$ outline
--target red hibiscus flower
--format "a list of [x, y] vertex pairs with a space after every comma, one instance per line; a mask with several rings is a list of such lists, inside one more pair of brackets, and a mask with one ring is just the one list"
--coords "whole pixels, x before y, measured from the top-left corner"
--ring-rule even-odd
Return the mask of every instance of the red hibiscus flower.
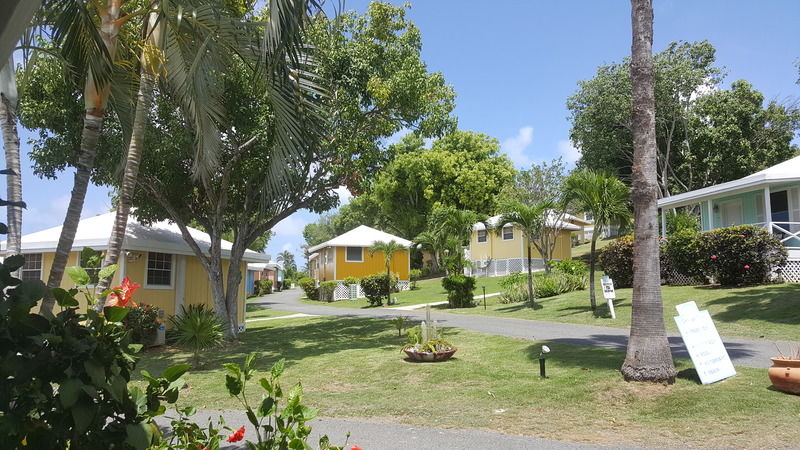
[[746, 265], [745, 264], [744, 269], [749, 270], [750, 268], [750, 266], [748, 265]]
[[243, 426], [240, 428], [232, 434], [231, 434], [227, 440], [227, 442], [236, 442], [241, 441], [244, 437], [245, 431], [245, 427]]
[[106, 303], [106, 306], [115, 306], [124, 307], [129, 305], [132, 306], [137, 306], [131, 299], [133, 294], [141, 285], [138, 283], [132, 283], [127, 275], [123, 280], [121, 285], [114, 288], [114, 292], [109, 294], [109, 298]]
[[363, 449], [359, 446], [355, 445], [356, 446], [352, 446], [350, 450], [361, 450]]
[[713, 260], [717, 260], [718, 258], [718, 256], [716, 255], [712, 255], [711, 258]]

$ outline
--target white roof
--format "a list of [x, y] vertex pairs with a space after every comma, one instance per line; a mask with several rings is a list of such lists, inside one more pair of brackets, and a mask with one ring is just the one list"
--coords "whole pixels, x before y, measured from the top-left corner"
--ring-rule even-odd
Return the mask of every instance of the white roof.
[[412, 242], [408, 240], [364, 225], [358, 227], [328, 241], [309, 248], [308, 252], [312, 253], [323, 248], [330, 247], [370, 247], [379, 241], [385, 242], [394, 241], [405, 247], [410, 247]]
[[[129, 218], [125, 237], [123, 241], [123, 249], [133, 251], [154, 251], [173, 254], [194, 255], [193, 251], [184, 240], [177, 225], [164, 221], [155, 223], [150, 226], [141, 225], [132, 214]], [[115, 217], [114, 211], [81, 220], [76, 233], [72, 250], [77, 251], [87, 247], [97, 250], [106, 250]], [[55, 251], [61, 232], [62, 227], [58, 226], [22, 236], [22, 253], [38, 253]], [[190, 234], [201, 248], [206, 252], [210, 246], [210, 239], [206, 233], [193, 228], [189, 228]], [[243, 259], [244, 262], [269, 262], [269, 255], [246, 249]], [[221, 243], [222, 255], [225, 258], [229, 257], [232, 243], [223, 239]], [[6, 247], [6, 240], [0, 243], [0, 251], [4, 252]]]
[[273, 269], [283, 270], [283, 266], [277, 262], [271, 261], [268, 263], [254, 263], [248, 264], [247, 269], [254, 271], [261, 271], [265, 269], [275, 270]]
[[675, 207], [693, 204], [705, 199], [729, 195], [775, 184], [800, 181], [800, 155], [763, 170], [742, 178], [728, 182], [660, 199], [658, 203], [658, 207]]
[[[579, 226], [566, 222], [560, 220], [556, 220], [554, 216], [550, 215], [547, 226], [551, 228], [557, 228], [565, 230], [573, 231], [577, 231], [581, 229]], [[495, 215], [497, 216], [490, 217], [487, 221], [490, 228], [496, 228], [499, 224], [501, 215]], [[473, 230], [482, 230], [487, 229], [483, 222], [479, 222], [473, 225]]]
[[565, 214], [564, 215], [564, 219], [573, 221], [585, 224], [586, 225], [592, 225], [594, 221], [586, 219], [584, 219], [567, 213]]

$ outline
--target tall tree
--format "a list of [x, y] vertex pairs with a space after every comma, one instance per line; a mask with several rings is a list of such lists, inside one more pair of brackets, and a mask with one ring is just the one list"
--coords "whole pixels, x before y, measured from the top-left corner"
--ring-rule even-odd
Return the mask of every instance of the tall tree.
[[594, 222], [594, 231], [592, 235], [589, 259], [590, 275], [590, 286], [589, 293], [591, 309], [596, 313], [595, 282], [595, 270], [596, 242], [600, 235], [603, 228], [613, 225], [625, 226], [629, 224], [631, 217], [629, 206], [630, 192], [627, 186], [615, 177], [599, 172], [583, 169], [574, 172], [566, 179], [564, 185], [567, 198], [576, 208], [592, 214]]
[[632, 129], [634, 141], [634, 152], [632, 182], [632, 196], [634, 211], [634, 254], [633, 265], [634, 277], [631, 325], [626, 357], [621, 369], [625, 381], [675, 382], [676, 373], [664, 325], [660, 283], [660, 272], [657, 201], [658, 197], [655, 101], [654, 93], [655, 77], [652, 52], [653, 32], [653, 17], [652, 0], [632, 0], [632, 47], [631, 60], [632, 108]]
[[[486, 215], [471, 210], [459, 209], [453, 206], [436, 204], [429, 215], [426, 231], [434, 236], [439, 241], [435, 245], [441, 246], [439, 256], [448, 275], [463, 273], [465, 265], [464, 250], [468, 244], [474, 225], [480, 222], [486, 224]], [[422, 234], [416, 238], [420, 242], [425, 239]]]
[[527, 242], [527, 268], [529, 299], [531, 308], [535, 308], [532, 268], [532, 246], [536, 247], [543, 259], [546, 267], [550, 250], [547, 239], [542, 237], [548, 235], [547, 229], [555, 225], [551, 223], [550, 212], [555, 206], [553, 202], [545, 200], [529, 205], [516, 200], [506, 202], [503, 206], [503, 212], [496, 227], [499, 233], [506, 224], [513, 224], [522, 230], [523, 237]]
[[20, 143], [17, 128], [17, 117], [16, 110], [18, 99], [14, 64], [12, 55], [6, 65], [0, 68], [0, 128], [2, 129], [6, 168], [10, 172], [6, 175], [7, 187], [7, 199], [8, 203], [7, 210], [7, 241], [6, 256], [21, 254], [22, 220], [22, 187], [19, 148]]

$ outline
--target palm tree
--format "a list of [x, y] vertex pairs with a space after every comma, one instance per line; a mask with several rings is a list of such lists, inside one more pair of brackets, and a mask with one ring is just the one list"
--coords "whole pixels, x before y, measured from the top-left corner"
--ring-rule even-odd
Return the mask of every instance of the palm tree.
[[[549, 221], [550, 212], [553, 208], [553, 202], [549, 201], [544, 201], [538, 202], [532, 205], [528, 205], [516, 200], [512, 200], [503, 205], [503, 211], [505, 211], [500, 217], [496, 228], [500, 233], [505, 225], [512, 224], [521, 229], [527, 248], [527, 261], [528, 283], [529, 298], [532, 309], [535, 307], [535, 303], [533, 287], [532, 262], [532, 252], [531, 247], [534, 242], [544, 233]], [[538, 249], [541, 255], [545, 255], [542, 249]]]
[[390, 240], [389, 242], [377, 241], [373, 243], [369, 250], [370, 256], [372, 256], [377, 252], [382, 252], [384, 255], [384, 262], [386, 269], [387, 277], [387, 281], [389, 284], [389, 288], [387, 291], [387, 306], [389, 303], [389, 299], [391, 291], [391, 266], [393, 254], [407, 248], [394, 240]]
[[590, 282], [589, 296], [592, 311], [596, 313], [595, 282], [595, 256], [596, 242], [603, 228], [612, 225], [626, 226], [630, 221], [629, 201], [630, 195], [628, 187], [614, 176], [587, 170], [579, 170], [572, 173], [564, 182], [565, 197], [579, 209], [585, 212], [591, 212], [594, 218], [594, 230], [591, 240], [591, 247], [589, 256]]
[[475, 223], [485, 222], [486, 216], [469, 210], [462, 210], [452, 206], [443, 206], [437, 205], [432, 210], [428, 220], [428, 230], [438, 235], [444, 254], [442, 258], [447, 274], [456, 273], [463, 273], [465, 264], [464, 259], [464, 248], [470, 238]]
[[418, 248], [422, 249], [426, 249], [431, 252], [431, 271], [437, 274], [440, 270], [441, 254], [446, 247], [446, 236], [434, 230], [426, 230], [413, 239]]
[[296, 269], [296, 264], [294, 258], [294, 254], [287, 250], [285, 250], [277, 255], [276, 260], [283, 263], [285, 268], [287, 269], [291, 268]]
[[0, 126], [2, 130], [6, 164], [6, 169], [10, 172], [6, 175], [7, 185], [7, 199], [9, 203], [7, 210], [7, 256], [21, 254], [22, 198], [22, 190], [19, 148], [20, 143], [17, 128], [16, 107], [17, 99], [17, 92], [13, 56], [9, 58], [8, 64], [0, 68]]
[[652, 0], [632, 0], [632, 45], [631, 68], [632, 94], [632, 126], [634, 149], [632, 179], [632, 195], [634, 210], [634, 250], [633, 271], [634, 275], [631, 326], [626, 358], [620, 371], [626, 381], [674, 382], [676, 373], [665, 330], [660, 285], [660, 269], [658, 236], [657, 203], [658, 192], [657, 175], [654, 85], [655, 81], [652, 51], [653, 31], [653, 17]]

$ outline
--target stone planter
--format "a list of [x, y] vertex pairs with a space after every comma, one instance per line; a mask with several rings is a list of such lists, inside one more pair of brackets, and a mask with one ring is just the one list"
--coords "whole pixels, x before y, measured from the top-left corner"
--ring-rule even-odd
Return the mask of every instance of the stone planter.
[[794, 359], [781, 357], [770, 358], [774, 365], [768, 369], [768, 374], [774, 388], [784, 392], [800, 395], [800, 359]]
[[451, 350], [439, 352], [418, 352], [413, 349], [403, 349], [404, 353], [408, 356], [408, 358], [414, 361], [423, 362], [434, 362], [445, 361], [451, 358], [456, 351], [457, 351], [457, 347], [452, 347]]

